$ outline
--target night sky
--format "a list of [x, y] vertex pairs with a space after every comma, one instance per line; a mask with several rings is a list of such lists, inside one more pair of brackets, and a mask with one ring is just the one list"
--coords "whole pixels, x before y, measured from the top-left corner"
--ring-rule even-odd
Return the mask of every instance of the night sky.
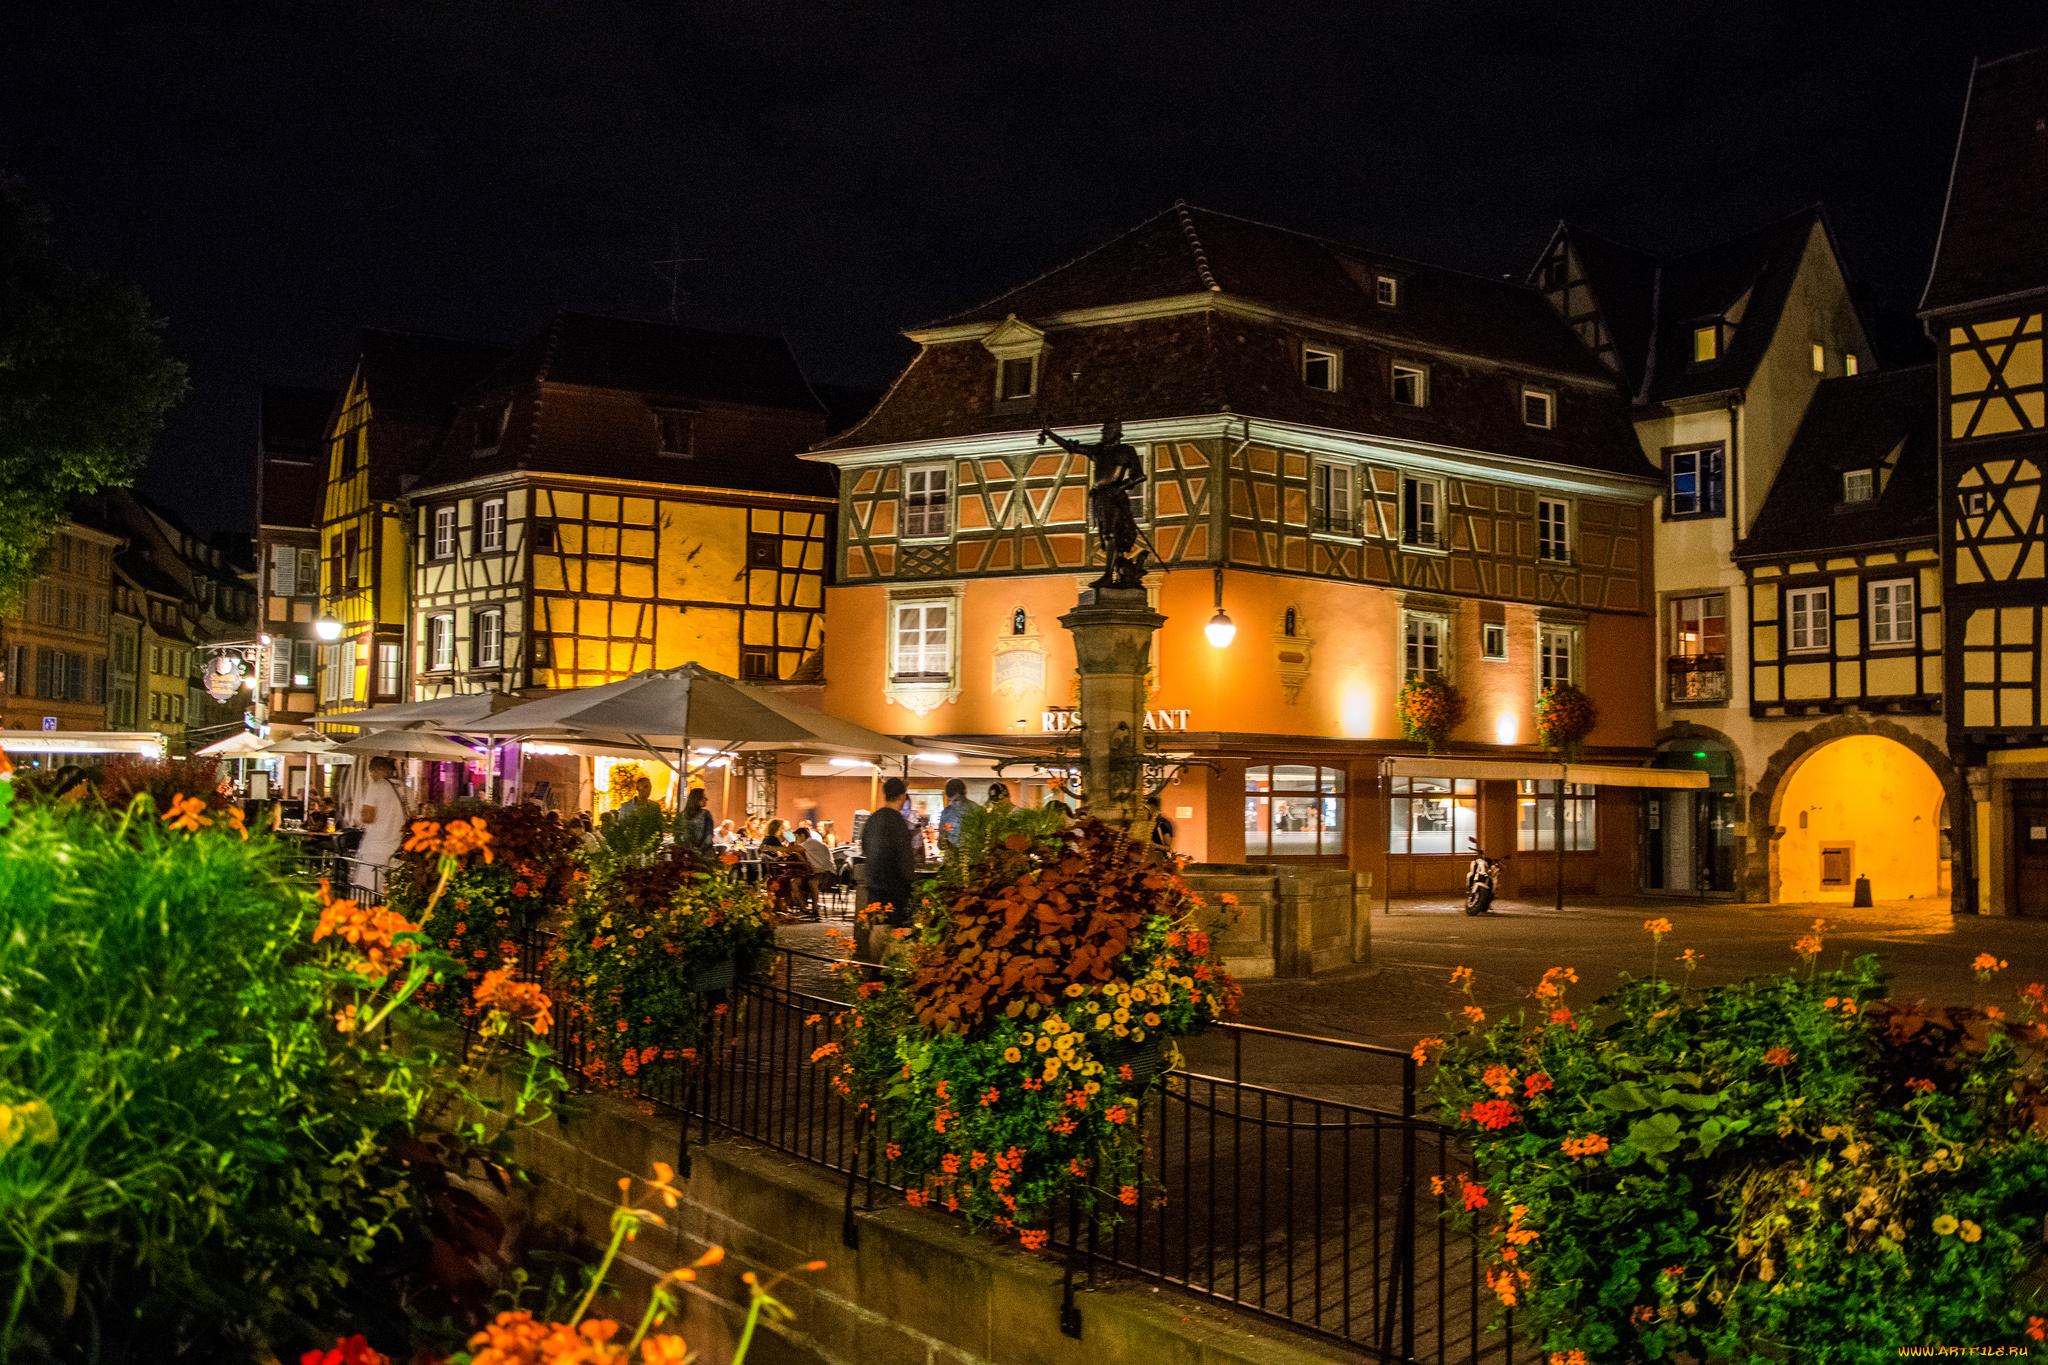
[[1560, 216], [1658, 252], [1701, 243], [1819, 200], [1875, 305], [1911, 311], [1927, 269], [1971, 60], [2048, 42], [2048, 3], [1469, 3], [1345, 4], [1298, 0], [1053, 3], [363, 3], [293, 0], [142, 7], [15, 0], [0, 39], [0, 162], [53, 206], [66, 257], [135, 278], [162, 314], [195, 382], [143, 481], [204, 531], [250, 528], [258, 385], [334, 385], [352, 332], [369, 325], [517, 341], [559, 307], [665, 318], [671, 300], [653, 262], [683, 255], [681, 321], [787, 335], [813, 379], [881, 386], [911, 353], [898, 330], [982, 300], [1182, 199], [1484, 273], [1522, 275]]

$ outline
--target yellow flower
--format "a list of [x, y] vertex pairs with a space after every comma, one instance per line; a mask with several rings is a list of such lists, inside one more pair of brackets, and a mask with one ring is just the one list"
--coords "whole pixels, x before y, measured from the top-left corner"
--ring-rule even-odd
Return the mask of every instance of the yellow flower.
[[1938, 1235], [1945, 1236], [1955, 1233], [1959, 1226], [1959, 1220], [1952, 1215], [1944, 1214], [1936, 1217], [1932, 1225], [1933, 1229]]
[[1036, 1050], [1042, 1053], [1048, 1051], [1052, 1045], [1051, 1039], [1044, 1037], [1039, 1037], [1034, 1044]]
[[1003, 1061], [1011, 1063], [1015, 1063], [1021, 1060], [1021, 1052], [1017, 1047], [1013, 1046], [1006, 1049], [1003, 1055]]
[[1981, 1238], [1982, 1232], [1981, 1228], [1973, 1222], [1962, 1220], [1959, 1226], [1959, 1233], [1961, 1240], [1967, 1243], [1975, 1243]]

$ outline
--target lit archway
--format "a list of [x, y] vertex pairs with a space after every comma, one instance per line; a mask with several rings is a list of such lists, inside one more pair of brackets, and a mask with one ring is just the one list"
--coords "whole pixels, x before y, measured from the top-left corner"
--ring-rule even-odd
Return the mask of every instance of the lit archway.
[[1776, 787], [1770, 807], [1773, 839], [1771, 858], [1772, 900], [1780, 902], [1850, 900], [1858, 877], [1868, 877], [1874, 899], [1929, 899], [1946, 895], [1941, 860], [1941, 811], [1947, 795], [1944, 780], [1912, 747], [1880, 734], [1860, 733], [1826, 739], [1799, 754]]

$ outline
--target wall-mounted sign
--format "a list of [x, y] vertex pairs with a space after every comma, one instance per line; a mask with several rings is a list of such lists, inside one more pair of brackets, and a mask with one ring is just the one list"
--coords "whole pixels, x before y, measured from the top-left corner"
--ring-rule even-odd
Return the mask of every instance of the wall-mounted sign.
[[[1189, 709], [1152, 709], [1145, 712], [1144, 729], [1151, 731], [1165, 731], [1184, 732], [1189, 730]], [[1050, 708], [1041, 712], [1041, 732], [1046, 733], [1065, 733], [1080, 729], [1078, 708]]]
[[1030, 692], [1043, 692], [1045, 687], [1045, 654], [1034, 649], [1005, 649], [994, 654], [993, 689], [997, 696], [1018, 696]]

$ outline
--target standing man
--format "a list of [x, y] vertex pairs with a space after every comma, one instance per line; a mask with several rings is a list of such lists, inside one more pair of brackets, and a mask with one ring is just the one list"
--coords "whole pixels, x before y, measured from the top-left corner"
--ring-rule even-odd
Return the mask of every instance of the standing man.
[[618, 814], [622, 819], [629, 818], [642, 809], [653, 806], [651, 779], [643, 776], [635, 782], [635, 795], [619, 807]]
[[357, 799], [357, 820], [364, 833], [355, 855], [354, 886], [366, 892], [380, 894], [384, 888], [384, 868], [403, 842], [407, 826], [408, 810], [405, 792], [395, 778], [395, 765], [390, 758], [380, 755], [369, 760], [369, 779]]
[[938, 835], [942, 847], [955, 845], [959, 841], [966, 812], [977, 808], [968, 797], [966, 783], [960, 777], [947, 780], [944, 790], [946, 801], [938, 822]]
[[1163, 814], [1162, 799], [1157, 793], [1147, 797], [1146, 804], [1153, 819], [1151, 842], [1169, 854], [1172, 852], [1176, 829], [1174, 823]]
[[870, 960], [880, 961], [889, 931], [909, 925], [914, 908], [913, 885], [916, 864], [911, 829], [901, 809], [907, 797], [907, 784], [899, 777], [892, 777], [883, 782], [883, 805], [869, 817], [862, 828], [861, 843], [866, 878]]

